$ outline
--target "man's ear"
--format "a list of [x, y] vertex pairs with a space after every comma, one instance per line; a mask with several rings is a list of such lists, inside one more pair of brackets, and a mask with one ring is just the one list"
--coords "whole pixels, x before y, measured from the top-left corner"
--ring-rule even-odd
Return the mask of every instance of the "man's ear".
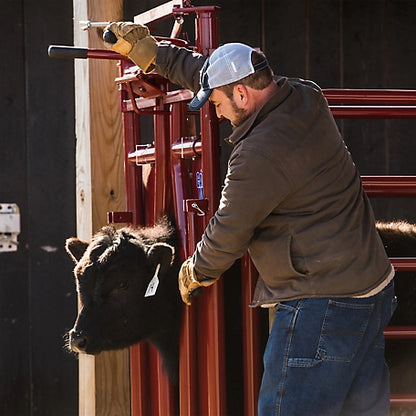
[[248, 96], [248, 92], [247, 87], [243, 84], [237, 84], [234, 88], [233, 92], [234, 96], [234, 101], [235, 101], [243, 105], [247, 104]]
[[81, 258], [89, 245], [89, 243], [85, 241], [79, 239], [75, 237], [71, 237], [66, 240], [65, 248], [68, 253], [75, 263], [78, 263]]

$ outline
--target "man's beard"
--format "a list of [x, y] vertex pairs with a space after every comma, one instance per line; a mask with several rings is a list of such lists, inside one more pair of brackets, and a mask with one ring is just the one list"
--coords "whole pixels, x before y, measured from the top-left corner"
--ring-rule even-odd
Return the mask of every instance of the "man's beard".
[[240, 125], [246, 120], [250, 117], [250, 115], [247, 110], [242, 109], [237, 107], [237, 106], [234, 99], [230, 99], [231, 103], [235, 116], [234, 120], [231, 123], [233, 127], [236, 127]]

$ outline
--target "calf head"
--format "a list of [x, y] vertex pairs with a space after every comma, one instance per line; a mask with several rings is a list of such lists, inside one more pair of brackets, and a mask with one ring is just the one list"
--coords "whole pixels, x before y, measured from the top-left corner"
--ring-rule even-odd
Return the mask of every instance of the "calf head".
[[93, 237], [90, 243], [74, 238], [67, 239], [66, 248], [76, 264], [74, 271], [79, 301], [79, 313], [73, 328], [68, 334], [69, 348], [78, 353], [96, 354], [104, 350], [112, 350], [125, 348], [145, 339], [154, 344], [161, 354], [167, 371], [174, 378], [177, 371], [179, 326], [181, 305], [177, 282], [179, 263], [176, 258], [174, 247], [171, 243], [173, 230], [165, 223], [158, 226], [138, 229], [126, 229], [117, 230], [112, 227], [105, 227]]

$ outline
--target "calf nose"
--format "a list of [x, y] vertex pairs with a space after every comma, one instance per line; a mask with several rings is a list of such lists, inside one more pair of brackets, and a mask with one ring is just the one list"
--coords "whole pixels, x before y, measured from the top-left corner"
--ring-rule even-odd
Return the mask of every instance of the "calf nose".
[[87, 336], [80, 331], [76, 331], [73, 329], [69, 332], [70, 338], [70, 346], [73, 351], [79, 353], [85, 352], [87, 347], [88, 341]]

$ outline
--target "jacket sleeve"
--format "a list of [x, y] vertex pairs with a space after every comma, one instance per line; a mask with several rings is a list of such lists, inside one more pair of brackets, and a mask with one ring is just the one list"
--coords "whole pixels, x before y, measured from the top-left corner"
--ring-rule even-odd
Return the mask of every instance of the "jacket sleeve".
[[228, 269], [239, 258], [246, 252], [259, 227], [263, 226], [269, 216], [290, 191], [290, 182], [278, 165], [276, 161], [271, 159], [267, 152], [257, 147], [245, 145], [243, 140], [243, 149], [233, 153], [230, 157], [228, 170], [218, 210], [212, 218], [196, 248], [193, 258], [193, 264], [198, 274], [212, 278], [216, 278]]
[[197, 93], [200, 88], [200, 71], [206, 59], [205, 56], [191, 51], [185, 48], [178, 47], [166, 42], [160, 42], [157, 50], [156, 61], [156, 67], [155, 72], [168, 79], [173, 83]]

